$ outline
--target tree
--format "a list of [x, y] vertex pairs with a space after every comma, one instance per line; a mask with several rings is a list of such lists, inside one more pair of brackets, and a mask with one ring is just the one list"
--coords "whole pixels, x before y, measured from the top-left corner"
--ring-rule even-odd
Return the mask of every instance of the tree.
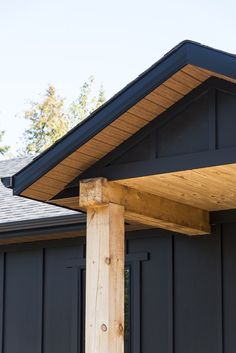
[[94, 83], [95, 81], [93, 76], [92, 76], [90, 77], [89, 77], [88, 81], [84, 83], [80, 89], [80, 93], [78, 98], [74, 101], [73, 101], [69, 107], [68, 112], [68, 116], [70, 128], [74, 127], [76, 125], [86, 118], [87, 117], [95, 110], [101, 106], [105, 101], [105, 92], [103, 86], [100, 86], [100, 87], [97, 98], [96, 96], [91, 96], [94, 87]]
[[24, 118], [29, 121], [29, 126], [26, 130], [23, 135], [23, 139], [25, 143], [22, 152], [28, 154], [38, 154], [46, 149], [58, 139], [62, 136], [67, 132], [69, 127], [68, 120], [65, 113], [64, 103], [64, 99], [59, 96], [56, 91], [55, 87], [50, 84], [41, 102], [30, 102], [30, 108], [23, 113]]
[[105, 95], [103, 87], [101, 86], [97, 96], [92, 96], [94, 82], [94, 78], [90, 77], [81, 87], [79, 97], [69, 105], [68, 110], [65, 109], [64, 101], [65, 100], [58, 95], [54, 86], [50, 85], [47, 90], [41, 102], [31, 102], [28, 110], [23, 113], [23, 118], [29, 121], [29, 126], [24, 133], [23, 136], [24, 147], [20, 152], [20, 154], [39, 154], [51, 145], [58, 139], [64, 135], [67, 131], [88, 116], [93, 111], [105, 102]]
[[0, 154], [3, 155], [9, 151], [10, 147], [11, 146], [3, 145], [2, 142], [3, 138], [5, 133], [6, 132], [2, 130], [1, 132], [0, 130]]

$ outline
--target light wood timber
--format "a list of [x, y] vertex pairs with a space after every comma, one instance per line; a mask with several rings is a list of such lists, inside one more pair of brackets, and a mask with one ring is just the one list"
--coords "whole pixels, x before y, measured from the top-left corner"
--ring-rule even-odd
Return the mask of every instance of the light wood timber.
[[88, 207], [87, 212], [87, 243], [86, 247], [87, 251], [86, 260], [86, 334], [85, 353], [124, 353], [124, 207], [119, 205], [109, 203], [98, 208]]
[[151, 227], [161, 228], [189, 235], [198, 235], [210, 233], [209, 214], [207, 211], [173, 201], [148, 193], [139, 191], [129, 187], [121, 185], [115, 182], [110, 182], [104, 178], [98, 178], [85, 180], [80, 182], [80, 189], [79, 206], [81, 209], [101, 207], [111, 202], [119, 205], [123, 205], [125, 210], [125, 220], [147, 225]]

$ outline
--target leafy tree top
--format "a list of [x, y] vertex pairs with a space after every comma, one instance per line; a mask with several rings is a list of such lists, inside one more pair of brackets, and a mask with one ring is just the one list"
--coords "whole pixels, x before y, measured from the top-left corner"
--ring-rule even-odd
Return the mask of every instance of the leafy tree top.
[[47, 88], [46, 92], [41, 101], [37, 102], [30, 102], [29, 108], [23, 114], [23, 118], [27, 120], [29, 124], [23, 135], [23, 142], [24, 146], [20, 152], [20, 154], [39, 154], [49, 147], [61, 137], [70, 129], [89, 115], [93, 111], [105, 102], [105, 95], [103, 87], [100, 87], [97, 97], [92, 95], [92, 90], [94, 82], [94, 78], [90, 76], [89, 80], [82, 85], [78, 98], [69, 105], [68, 109], [65, 108], [65, 100], [57, 94], [55, 87], [51, 85]]
[[3, 144], [3, 140], [2, 142], [5, 133], [6, 132], [2, 130], [1, 132], [0, 130], [0, 155], [2, 155], [2, 156], [6, 154], [9, 151], [10, 147], [11, 146], [5, 145]]

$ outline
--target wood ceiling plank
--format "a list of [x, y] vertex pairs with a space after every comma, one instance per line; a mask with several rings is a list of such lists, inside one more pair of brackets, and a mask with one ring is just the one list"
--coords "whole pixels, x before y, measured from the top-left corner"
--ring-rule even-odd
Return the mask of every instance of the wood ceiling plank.
[[[139, 178], [128, 179], [119, 182], [125, 185], [149, 192], [171, 199], [212, 211], [215, 210], [236, 208], [236, 165], [228, 166], [223, 166], [204, 168], [180, 172], [163, 174], [154, 176]], [[234, 172], [231, 174], [231, 170]]]
[[181, 99], [184, 95], [166, 86], [164, 85], [166, 84], [163, 84], [157, 88], [152, 92], [156, 94], [157, 95], [161, 95], [159, 96], [164, 97], [170, 100], [174, 103]]
[[173, 79], [183, 84], [188, 87], [192, 90], [193, 89], [200, 85], [203, 82], [199, 80], [195, 78], [194, 78], [181, 70], [180, 69], [173, 77]]
[[91, 141], [82, 146], [79, 150], [80, 151], [85, 154], [86, 154], [92, 158], [95, 157], [96, 159], [100, 159], [101, 158], [106, 154], [110, 152], [113, 148], [112, 146], [106, 145], [101, 145], [101, 144], [98, 140], [96, 144], [95, 141], [91, 140]]
[[142, 101], [138, 103], [130, 109], [128, 111], [140, 117], [145, 120], [149, 121], [152, 120], [158, 115], [165, 111], [165, 108], [162, 107], [144, 99]]
[[151, 93], [144, 98], [149, 101], [150, 101], [159, 105], [166, 109], [173, 105], [173, 101], [165, 97], [163, 97], [158, 94], [154, 92]]
[[136, 182], [131, 182], [127, 181], [126, 183], [121, 182], [122, 184], [142, 190], [148, 192], [179, 202], [181, 202], [198, 207], [204, 209], [208, 209], [212, 207], [218, 207], [218, 202], [213, 198], [209, 200], [209, 198], [206, 193], [202, 192], [193, 188], [190, 188], [183, 185], [180, 185], [169, 182], [161, 182], [160, 180], [152, 181], [143, 179], [142, 181]]
[[176, 91], [178, 93], [182, 94], [184, 96], [190, 92], [191, 90], [191, 89], [182, 83], [176, 80], [173, 77], [164, 82], [164, 86], [165, 86], [171, 89]]
[[113, 126], [116, 126], [115, 123], [118, 122], [118, 128], [120, 122], [128, 122], [130, 125], [135, 127], [139, 129], [145, 125], [150, 121], [148, 120], [146, 120], [139, 116], [134, 114], [129, 111], [125, 113], [115, 121], [113, 122]]
[[[119, 119], [116, 121], [112, 123], [112, 126], [122, 129], [128, 133], [129, 133], [131, 137], [134, 134], [141, 128], [136, 126], [135, 126], [131, 124], [123, 118], [124, 119]], [[142, 122], [142, 127], [146, 125], [149, 122], [143, 121]]]
[[203, 82], [209, 78], [210, 76], [209, 74], [201, 70], [197, 67], [192, 65], [186, 65], [183, 69], [182, 67], [182, 71], [195, 78], [202, 82]]
[[[79, 148], [78, 150], [77, 150], [67, 157], [68, 160], [70, 160], [70, 159], [77, 162], [81, 162], [80, 163], [82, 167], [86, 166], [86, 163], [88, 163], [88, 157], [90, 158], [92, 157], [86, 154], [81, 152]], [[93, 159], [94, 161], [99, 160], [97, 158], [93, 157]]]
[[53, 194], [49, 194], [43, 191], [35, 190], [31, 187], [30, 186], [27, 190], [23, 191], [21, 195], [28, 198], [34, 199], [40, 201], [46, 201], [50, 199], [54, 196]]
[[109, 126], [101, 131], [100, 133], [96, 135], [95, 140], [97, 140], [101, 142], [106, 141], [106, 143], [111, 145], [111, 146], [115, 147], [120, 144], [124, 141], [131, 136], [130, 133], [128, 133], [112, 126]]

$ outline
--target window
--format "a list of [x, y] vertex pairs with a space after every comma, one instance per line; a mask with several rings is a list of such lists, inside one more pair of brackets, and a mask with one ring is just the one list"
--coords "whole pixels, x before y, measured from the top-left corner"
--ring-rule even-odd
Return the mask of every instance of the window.
[[[124, 337], [125, 353], [140, 353], [140, 343], [141, 325], [140, 321], [141, 311], [141, 282], [142, 262], [149, 260], [149, 253], [132, 253], [126, 255], [125, 278], [125, 328]], [[73, 330], [72, 339], [76, 348], [74, 349], [73, 353], [85, 353], [85, 258], [79, 258], [77, 259], [69, 260], [67, 268], [72, 270], [74, 275], [73, 276], [77, 289], [73, 295], [73, 302], [77, 304], [77, 310], [73, 305], [73, 311], [72, 316], [74, 317], [72, 326]]]

